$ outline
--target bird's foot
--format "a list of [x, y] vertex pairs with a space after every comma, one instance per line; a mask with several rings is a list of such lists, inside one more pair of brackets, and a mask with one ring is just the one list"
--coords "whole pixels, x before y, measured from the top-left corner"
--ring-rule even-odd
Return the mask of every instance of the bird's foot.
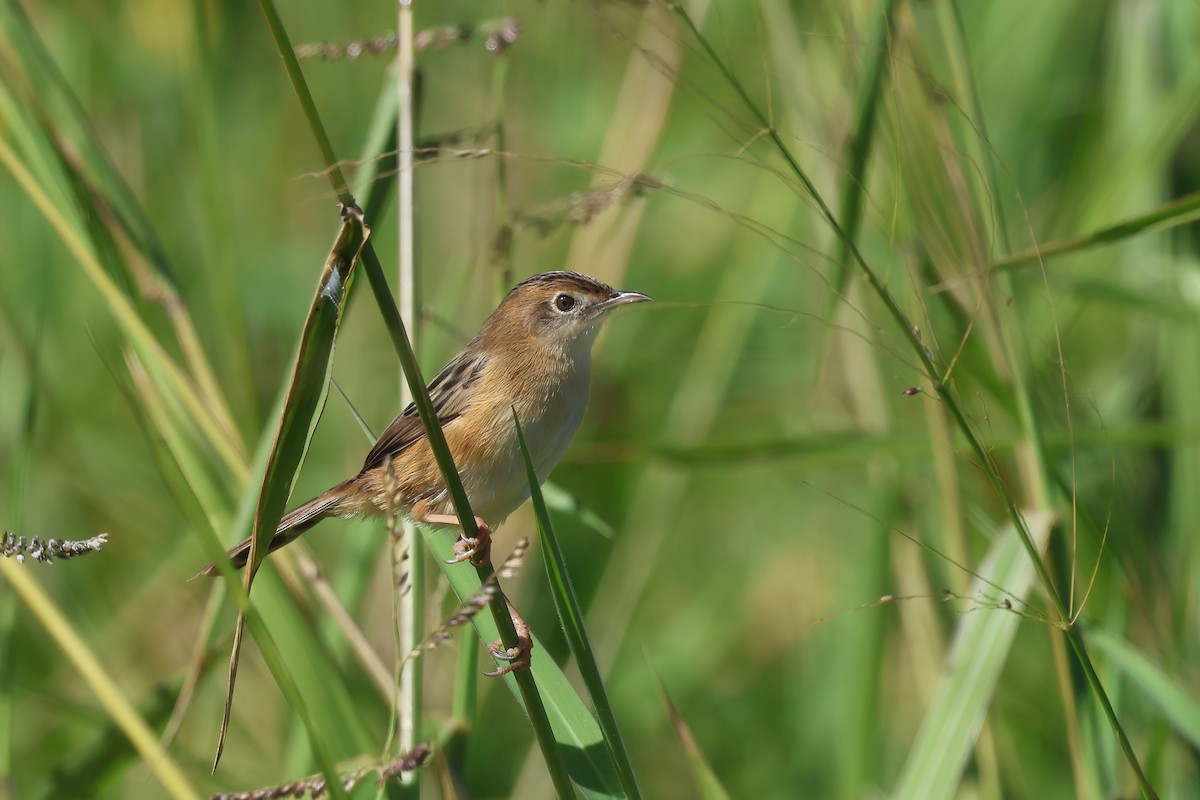
[[453, 547], [454, 557], [444, 562], [450, 564], [461, 563], [468, 560], [475, 566], [481, 566], [489, 562], [492, 533], [489, 526], [481, 519], [477, 517], [475, 521], [478, 529], [476, 537], [468, 537], [464, 534], [460, 534], [460, 538]]
[[511, 672], [530, 669], [533, 644], [532, 635], [529, 627], [509, 600], [507, 604], [517, 637], [517, 642], [515, 646], [506, 648], [501, 640], [496, 640], [488, 645], [489, 652], [496, 659], [507, 663], [493, 671], [483, 673], [489, 677], [499, 677]]
[[496, 640], [488, 645], [489, 652], [496, 659], [507, 663], [493, 671], [482, 673], [488, 677], [499, 677], [514, 671], [529, 670], [531, 663], [532, 640], [521, 637], [515, 647], [505, 648], [501, 640]]
[[[492, 528], [481, 518], [477, 516], [473, 518], [477, 529], [476, 537], [468, 537], [460, 531], [460, 538], [453, 547], [455, 557], [444, 561], [448, 564], [454, 564], [469, 560], [476, 566], [481, 566], [489, 562], [492, 533]], [[436, 525], [461, 525], [458, 516], [427, 513], [414, 517], [415, 521]]]

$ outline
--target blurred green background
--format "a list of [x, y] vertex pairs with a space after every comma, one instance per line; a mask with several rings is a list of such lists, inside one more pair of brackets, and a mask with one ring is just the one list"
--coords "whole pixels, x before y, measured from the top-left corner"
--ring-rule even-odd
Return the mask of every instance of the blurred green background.
[[[418, 30], [469, 25], [456, 42], [422, 51], [416, 246], [421, 320], [412, 333], [427, 376], [467, 339], [511, 283], [543, 270], [572, 268], [657, 299], [611, 322], [597, 347], [592, 407], [554, 481], [614, 529], [608, 539], [571, 512], [554, 518], [645, 796], [695, 796], [690, 764], [659, 693], [659, 679], [730, 796], [752, 798], [917, 796], [907, 778], [942, 769], [952, 798], [1135, 797], [1139, 787], [1059, 631], [1043, 590], [969, 585], [1005, 531], [1006, 511], [906, 337], [808, 198], [783, 151], [798, 161], [842, 223], [861, 213], [860, 250], [910, 320], [1019, 508], [1055, 514], [1047, 560], [1149, 780], [1163, 797], [1197, 797], [1200, 547], [1200, 275], [1192, 217], [1200, 163], [1200, 7], [1190, 0], [692, 2], [686, 6], [708, 44], [779, 135], [775, 142], [677, 12], [660, 2], [413, 2]], [[259, 8], [249, 3], [23, 3], [43, 52], [5, 0], [0, 137], [94, 251], [153, 337], [180, 364], [191, 364], [146, 260], [97, 209], [141, 207], [224, 399], [243, 458], [270, 429], [305, 313], [338, 223], [334, 194]], [[226, 758], [215, 778], [207, 774], [221, 711], [232, 611], [213, 611], [212, 585], [185, 581], [208, 560], [171, 470], [122, 318], [9, 168], [0, 171], [0, 528], [31, 537], [112, 535], [104, 553], [56, 566], [6, 563], [39, 583], [157, 734], [163, 730], [202, 639], [208, 659], [169, 753], [198, 793], [277, 785], [315, 772], [304, 730], [251, 645], [243, 662]], [[166, 796], [43, 625], [4, 581], [0, 586], [0, 798]], [[391, 669], [393, 593], [382, 525], [329, 521], [305, 538], [354, 620]], [[537, 798], [550, 792], [522, 715], [500, 683], [482, 683], [458, 796]], [[998, 673], [961, 704], [985, 712], [981, 734], [966, 737], [966, 763], [935, 767], [917, 761], [918, 730], [940, 727], [929, 705], [953, 670], [948, 648], [968, 620], [1016, 634], [988, 659]], [[326, 613], [310, 599], [263, 586], [264, 602], [285, 602], [322, 652], [311, 668], [360, 727], [338, 756], [383, 754], [389, 712]], [[376, 308], [360, 278], [339, 336], [333, 377], [376, 432], [397, 412], [400, 373]], [[392, 60], [392, 54], [302, 62], [336, 152], [353, 174]], [[287, 3], [279, 8], [293, 44], [364, 42], [396, 28], [394, 3]], [[302, 501], [356, 471], [369, 444], [346, 403], [332, 391], [292, 497]], [[425, 656], [424, 740], [443, 729], [459, 655], [485, 663], [477, 642], [460, 641]], [[509, 590], [552, 657], [567, 655], [536, 552]], [[247, 487], [206, 429], [178, 426], [227, 519]], [[97, 162], [90, 147], [105, 152], [133, 195], [50, 178]], [[375, 247], [394, 276], [396, 208], [367, 209]], [[499, 554], [535, 529], [526, 509], [499, 530]], [[422, 775], [422, 796], [446, 797], [446, 763], [436, 757]], [[513, 16], [520, 35], [499, 54], [485, 46], [492, 24]], [[431, 575], [427, 616], [434, 625], [454, 607]], [[1109, 227], [1157, 211], [1152, 226]], [[79, 102], [51, 88], [56, 69]]]

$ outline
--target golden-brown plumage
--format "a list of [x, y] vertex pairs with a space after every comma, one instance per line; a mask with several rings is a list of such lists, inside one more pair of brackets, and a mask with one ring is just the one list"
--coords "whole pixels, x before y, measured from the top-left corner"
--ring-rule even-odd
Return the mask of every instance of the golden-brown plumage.
[[[590, 349], [600, 324], [614, 308], [651, 299], [635, 292], [618, 292], [600, 281], [575, 272], [550, 272], [535, 276], [514, 287], [463, 350], [448, 363], [429, 384], [430, 397], [475, 514], [492, 526], [500, 524], [530, 493], [511, 415], [514, 409], [518, 415], [541, 482], [560, 459], [583, 416], [590, 388]], [[388, 426], [369, 453], [360, 472], [284, 516], [270, 544], [270, 552], [288, 544], [323, 518], [383, 514], [392, 493], [400, 498], [398, 511], [419, 522], [448, 522], [455, 512], [414, 405], [410, 405]], [[244, 566], [250, 547], [247, 539], [227, 553], [236, 566]], [[215, 575], [215, 565], [209, 565], [202, 574]]]

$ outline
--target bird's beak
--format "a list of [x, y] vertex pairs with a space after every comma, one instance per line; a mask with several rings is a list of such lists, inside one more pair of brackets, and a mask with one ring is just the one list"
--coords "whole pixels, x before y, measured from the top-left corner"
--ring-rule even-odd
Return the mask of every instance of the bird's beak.
[[599, 313], [604, 313], [613, 310], [618, 307], [636, 303], [648, 302], [652, 302], [652, 298], [644, 294], [630, 291], [624, 292], [616, 292], [607, 299], [594, 307], [595, 311]]

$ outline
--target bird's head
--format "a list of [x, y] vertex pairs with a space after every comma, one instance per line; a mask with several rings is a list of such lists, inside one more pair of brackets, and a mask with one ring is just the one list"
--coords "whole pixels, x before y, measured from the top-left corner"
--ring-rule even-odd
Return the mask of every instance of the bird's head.
[[601, 281], [576, 272], [558, 271], [543, 273], [529, 278], [512, 289], [488, 321], [485, 327], [504, 331], [506, 337], [533, 336], [541, 345], [574, 349], [573, 345], [589, 345], [600, 325], [614, 310], [630, 304], [651, 301], [650, 297], [637, 292], [615, 290]]

